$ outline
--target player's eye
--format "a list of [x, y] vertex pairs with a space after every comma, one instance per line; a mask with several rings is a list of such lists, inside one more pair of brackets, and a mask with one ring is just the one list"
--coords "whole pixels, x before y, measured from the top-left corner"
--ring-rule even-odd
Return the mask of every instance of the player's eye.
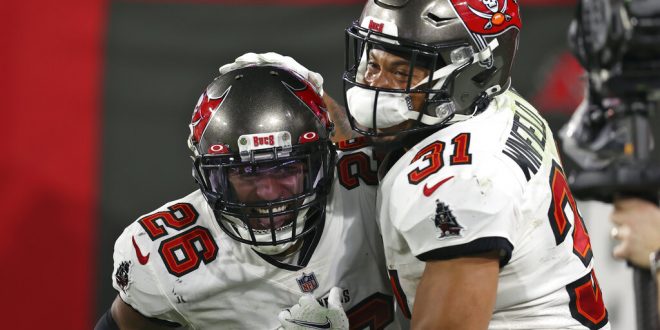
[[251, 166], [243, 166], [239, 167], [233, 167], [228, 169], [228, 174], [230, 178], [232, 177], [239, 178], [243, 180], [250, 180], [256, 178], [258, 174], [258, 172], [255, 167]]
[[373, 61], [368, 61], [367, 64], [368, 69], [371, 71], [376, 71], [380, 69], [380, 66], [376, 63]]
[[408, 71], [400, 70], [395, 70], [394, 73], [396, 76], [401, 77], [408, 77]]
[[291, 164], [293, 165], [288, 165], [278, 168], [277, 174], [284, 176], [291, 176], [300, 174], [302, 172], [302, 168], [300, 165], [296, 164]]

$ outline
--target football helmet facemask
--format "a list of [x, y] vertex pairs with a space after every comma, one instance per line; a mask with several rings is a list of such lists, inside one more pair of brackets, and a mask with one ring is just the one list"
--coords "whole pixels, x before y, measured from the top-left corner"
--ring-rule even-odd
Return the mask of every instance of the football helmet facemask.
[[333, 179], [335, 151], [330, 139], [332, 128], [323, 100], [314, 90], [310, 83], [295, 73], [276, 66], [252, 66], [231, 71], [219, 76], [208, 86], [196, 105], [191, 122], [188, 144], [194, 155], [193, 174], [215, 215], [220, 228], [232, 238], [242, 243], [252, 245], [256, 251], [271, 255], [285, 252], [299, 239], [311, 233], [324, 223], [326, 199]]
[[[521, 26], [517, 0], [376, 0], [368, 1], [359, 19], [346, 29], [346, 69], [343, 76], [347, 114], [352, 128], [363, 135], [382, 136], [443, 126], [449, 123], [467, 119], [486, 108], [492, 98], [510, 88], [510, 70], [517, 47], [519, 30]], [[387, 61], [381, 61], [382, 54], [388, 54]]]

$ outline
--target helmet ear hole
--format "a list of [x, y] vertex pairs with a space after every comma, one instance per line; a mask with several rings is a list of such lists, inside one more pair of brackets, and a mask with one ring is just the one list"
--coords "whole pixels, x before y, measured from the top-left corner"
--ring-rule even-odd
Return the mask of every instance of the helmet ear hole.
[[438, 27], [445, 21], [433, 13], [429, 12], [424, 16], [424, 17], [426, 21], [432, 24], [433, 26]]

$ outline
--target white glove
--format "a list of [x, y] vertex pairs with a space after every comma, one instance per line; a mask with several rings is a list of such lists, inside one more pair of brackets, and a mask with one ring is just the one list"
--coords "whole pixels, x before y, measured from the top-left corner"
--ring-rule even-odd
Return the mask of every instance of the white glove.
[[323, 96], [323, 77], [319, 74], [308, 69], [289, 56], [285, 56], [272, 52], [259, 54], [255, 53], [247, 53], [240, 56], [232, 63], [226, 64], [219, 68], [219, 72], [221, 75], [233, 70], [249, 66], [262, 66], [269, 65], [280, 66], [297, 73], [305, 79], [311, 82], [316, 91], [319, 95]]
[[328, 308], [321, 306], [315, 298], [310, 294], [305, 294], [300, 298], [298, 303], [291, 308], [283, 311], [278, 315], [279, 320], [282, 326], [280, 329], [293, 330], [316, 329], [349, 329], [349, 321], [343, 309], [341, 301], [341, 293], [343, 290], [337, 287], [333, 287], [330, 291], [328, 299]]

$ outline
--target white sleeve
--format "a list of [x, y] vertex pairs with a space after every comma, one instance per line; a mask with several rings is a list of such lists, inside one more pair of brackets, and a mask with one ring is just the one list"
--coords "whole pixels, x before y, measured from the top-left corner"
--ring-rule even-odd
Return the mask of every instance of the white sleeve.
[[[152, 266], [157, 264], [155, 259], [159, 257], [156, 247], [138, 223], [134, 223], [125, 229], [115, 243], [113, 258], [115, 263], [112, 275], [113, 286], [118, 292], [123, 301], [145, 316], [182, 324], [183, 318], [175, 311], [170, 302], [161, 290], [159, 280]], [[134, 246], [133, 239], [142, 256], [147, 256], [151, 258], [145, 265], [141, 264], [137, 256], [138, 252]]]
[[[511, 187], [506, 187], [506, 180], [494, 181], [491, 176], [475, 174], [471, 171], [457, 172], [440, 171], [420, 184], [408, 189], [409, 193], [399, 195], [404, 199], [388, 206], [393, 217], [393, 224], [405, 240], [414, 255], [422, 261], [447, 259], [495, 250], [500, 251], [500, 265], [505, 265], [510, 259], [513, 248], [516, 218], [520, 216], [512, 196]], [[430, 187], [451, 176], [452, 177], [435, 190], [423, 188]]]

